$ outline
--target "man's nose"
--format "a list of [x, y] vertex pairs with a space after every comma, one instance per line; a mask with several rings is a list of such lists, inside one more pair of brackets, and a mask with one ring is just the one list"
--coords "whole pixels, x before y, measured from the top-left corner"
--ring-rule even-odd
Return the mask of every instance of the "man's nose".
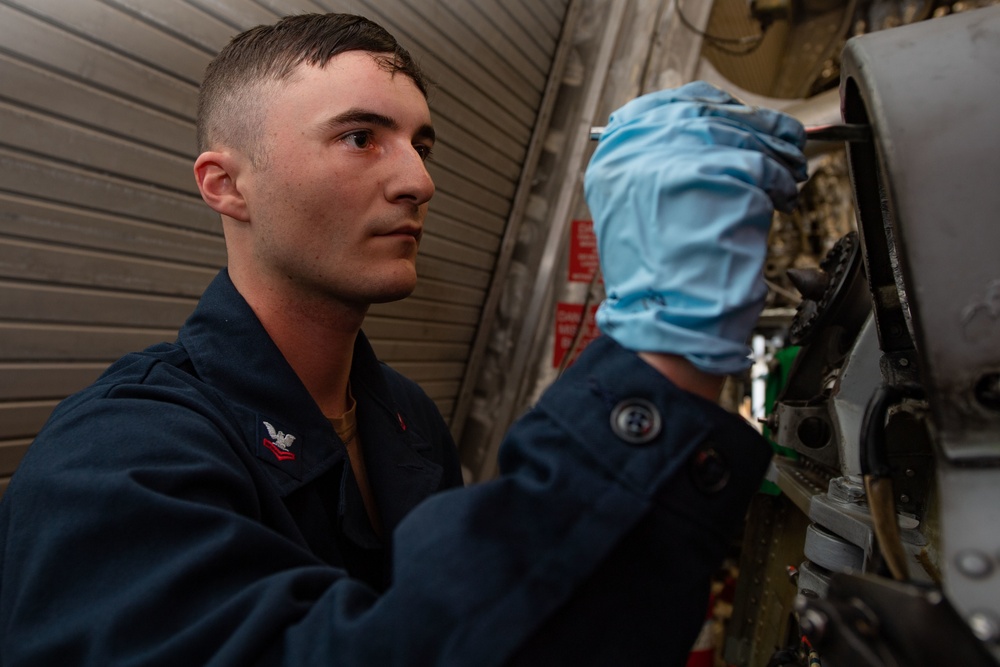
[[409, 201], [418, 206], [423, 204], [430, 200], [435, 191], [435, 186], [422, 157], [415, 148], [409, 146], [409, 150], [404, 149], [400, 151], [400, 156], [394, 167], [394, 172], [387, 185], [386, 196], [391, 201]]

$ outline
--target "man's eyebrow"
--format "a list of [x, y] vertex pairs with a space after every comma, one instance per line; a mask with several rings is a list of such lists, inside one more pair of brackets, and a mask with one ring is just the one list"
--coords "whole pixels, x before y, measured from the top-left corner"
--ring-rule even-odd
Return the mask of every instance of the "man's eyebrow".
[[[394, 118], [375, 112], [362, 109], [350, 109], [328, 119], [324, 122], [324, 126], [332, 130], [340, 130], [344, 125], [367, 124], [393, 130], [399, 129], [399, 125]], [[435, 130], [430, 124], [420, 126], [415, 136], [419, 138], [434, 142], [436, 137]]]
[[417, 130], [416, 137], [429, 141], [432, 143], [434, 143], [436, 139], [436, 133], [434, 129], [431, 125], [427, 124], [428, 125], [423, 125]]

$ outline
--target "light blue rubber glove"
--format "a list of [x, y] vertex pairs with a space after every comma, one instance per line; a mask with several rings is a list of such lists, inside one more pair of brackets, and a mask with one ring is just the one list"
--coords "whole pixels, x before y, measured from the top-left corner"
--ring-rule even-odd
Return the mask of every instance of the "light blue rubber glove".
[[694, 82], [676, 89], [660, 91], [634, 100], [612, 114], [585, 174], [585, 193], [593, 220], [607, 296], [596, 313], [600, 330], [631, 350], [678, 354], [709, 374], [737, 373], [750, 365], [747, 340], [758, 319], [767, 292], [762, 273], [773, 209], [792, 210], [797, 197], [796, 182], [807, 179], [806, 161], [801, 151], [805, 141], [804, 127], [795, 119], [776, 111], [748, 107], [726, 93], [706, 83]]

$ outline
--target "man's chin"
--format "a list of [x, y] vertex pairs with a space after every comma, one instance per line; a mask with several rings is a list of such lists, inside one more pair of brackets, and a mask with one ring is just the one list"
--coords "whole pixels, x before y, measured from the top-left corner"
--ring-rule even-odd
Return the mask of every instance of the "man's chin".
[[417, 287], [417, 274], [415, 264], [412, 260], [399, 260], [378, 265], [359, 266], [352, 275], [344, 276], [342, 281], [329, 284], [330, 295], [345, 301], [356, 303], [360, 305], [368, 305], [398, 301], [411, 295]]
[[368, 296], [368, 302], [372, 304], [381, 303], [387, 303], [401, 300], [410, 296], [415, 290], [417, 282], [415, 272], [412, 276], [400, 277], [400, 279], [393, 281], [386, 281], [382, 284], [373, 287]]
[[389, 303], [401, 300], [407, 298], [413, 293], [415, 286], [408, 289], [403, 290], [380, 292], [372, 295], [367, 301], [372, 304], [385, 303]]

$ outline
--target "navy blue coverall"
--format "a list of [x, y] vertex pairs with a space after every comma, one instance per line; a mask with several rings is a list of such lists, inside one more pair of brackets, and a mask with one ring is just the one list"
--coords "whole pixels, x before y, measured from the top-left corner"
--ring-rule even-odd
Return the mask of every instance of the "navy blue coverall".
[[223, 270], [206, 292], [176, 341], [123, 357], [91, 387], [63, 402], [34, 442], [0, 503], [0, 661], [3, 665], [349, 665], [681, 665], [702, 622], [710, 575], [718, 565], [767, 464], [770, 450], [750, 426], [715, 405], [678, 389], [634, 354], [603, 337], [592, 343], [576, 363], [510, 431], [501, 449], [500, 478], [462, 490], [453, 443], [436, 408], [417, 386], [377, 361], [363, 336], [359, 336], [351, 377], [370, 482], [389, 540], [374, 535], [339, 439]]

